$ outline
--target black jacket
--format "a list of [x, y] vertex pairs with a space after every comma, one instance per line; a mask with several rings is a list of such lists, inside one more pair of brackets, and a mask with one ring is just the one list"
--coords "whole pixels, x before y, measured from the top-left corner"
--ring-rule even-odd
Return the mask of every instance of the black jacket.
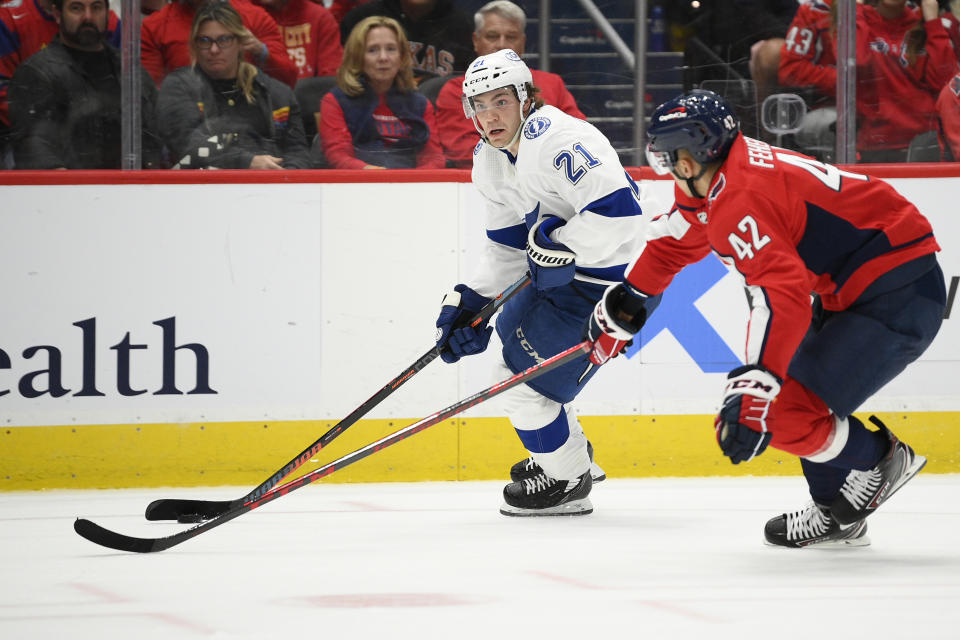
[[354, 26], [363, 19], [375, 15], [386, 16], [397, 20], [403, 28], [410, 43], [415, 73], [419, 76], [447, 76], [454, 72], [464, 72], [475, 56], [472, 43], [473, 19], [457, 7], [452, 0], [438, 0], [432, 12], [416, 22], [403, 12], [400, 0], [372, 0], [356, 7], [345, 15], [340, 25], [341, 41], [345, 42]]
[[[121, 154], [120, 143], [121, 113], [120, 84], [121, 64], [118, 50], [105, 44], [111, 75], [96, 83], [58, 37], [18, 67], [9, 85], [9, 101], [15, 164], [16, 169], [119, 169]], [[160, 168], [161, 145], [156, 132], [156, 88], [148, 74], [142, 70], [141, 86], [142, 168]]]
[[[270, 155], [283, 158], [283, 167], [294, 169], [310, 169], [309, 152], [305, 137], [301, 112], [292, 90], [286, 85], [261, 72], [254, 78], [254, 98], [261, 121], [239, 129], [226, 121], [219, 113], [213, 87], [208, 77], [198, 67], [186, 67], [169, 74], [162, 84], [158, 103], [160, 135], [180, 168], [198, 168], [247, 169], [255, 155]], [[257, 132], [265, 129], [269, 132], [266, 137]]]

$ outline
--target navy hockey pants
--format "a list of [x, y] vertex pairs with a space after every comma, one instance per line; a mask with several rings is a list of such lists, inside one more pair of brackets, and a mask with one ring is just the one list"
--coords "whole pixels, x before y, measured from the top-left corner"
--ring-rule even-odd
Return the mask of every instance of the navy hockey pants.
[[[512, 372], [517, 373], [582, 341], [585, 322], [606, 289], [605, 285], [575, 281], [567, 285], [541, 291], [532, 286], [525, 288], [505, 305], [496, 319], [496, 329], [503, 344], [503, 359]], [[579, 380], [588, 365], [588, 356], [584, 355], [527, 383], [532, 388], [546, 397], [562, 404], [570, 402], [598, 368], [594, 366], [584, 379]]]

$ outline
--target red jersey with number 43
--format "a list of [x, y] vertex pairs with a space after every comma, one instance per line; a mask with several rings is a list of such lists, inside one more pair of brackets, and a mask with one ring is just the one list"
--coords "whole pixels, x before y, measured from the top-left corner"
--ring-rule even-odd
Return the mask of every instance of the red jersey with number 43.
[[818, 293], [826, 310], [845, 310], [878, 277], [902, 264], [939, 250], [929, 221], [914, 206], [884, 181], [827, 165], [812, 158], [740, 135], [711, 183], [706, 199], [691, 199], [676, 188], [677, 203], [672, 211], [650, 222], [647, 247], [628, 267], [626, 280], [649, 295], [661, 293], [681, 268], [704, 257], [711, 249], [744, 278], [752, 300], [746, 347], [746, 363], [762, 365], [782, 378], [811, 320], [810, 293]]

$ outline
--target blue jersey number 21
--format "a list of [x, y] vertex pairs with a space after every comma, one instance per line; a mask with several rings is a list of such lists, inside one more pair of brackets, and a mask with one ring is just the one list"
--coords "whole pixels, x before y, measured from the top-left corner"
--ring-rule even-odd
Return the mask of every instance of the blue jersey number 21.
[[568, 181], [575, 185], [580, 181], [587, 171], [601, 164], [601, 162], [590, 153], [581, 143], [578, 142], [573, 145], [573, 150], [583, 158], [586, 164], [579, 164], [573, 153], [567, 150], [561, 151], [554, 159], [554, 166], [559, 170], [563, 170]]

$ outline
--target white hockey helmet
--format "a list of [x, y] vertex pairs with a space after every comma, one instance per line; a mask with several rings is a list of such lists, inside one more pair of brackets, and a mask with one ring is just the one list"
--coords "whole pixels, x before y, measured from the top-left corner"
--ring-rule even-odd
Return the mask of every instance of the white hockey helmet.
[[471, 97], [502, 87], [513, 86], [522, 106], [528, 97], [527, 86], [533, 84], [532, 74], [519, 55], [511, 49], [504, 49], [476, 58], [469, 66], [465, 74], [462, 87], [464, 113], [467, 118], [474, 119], [475, 113]]

